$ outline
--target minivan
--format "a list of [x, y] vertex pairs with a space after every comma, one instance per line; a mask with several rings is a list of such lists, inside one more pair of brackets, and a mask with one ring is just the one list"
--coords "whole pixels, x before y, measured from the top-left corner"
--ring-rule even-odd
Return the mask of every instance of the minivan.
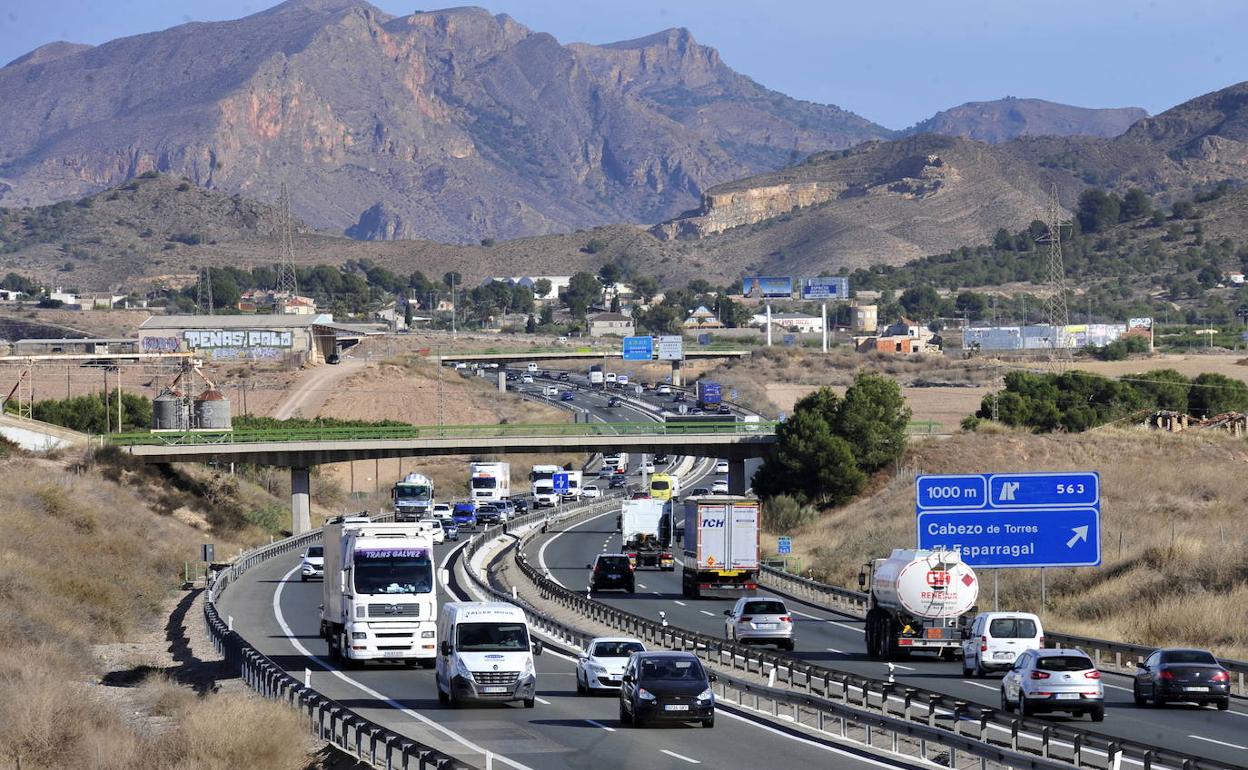
[[978, 615], [971, 625], [963, 642], [963, 675], [981, 677], [992, 671], [1003, 671], [1012, 668], [1020, 655], [1029, 650], [1037, 650], [1043, 648], [1043, 630], [1039, 618], [1032, 613], [1009, 612], [986, 612]]
[[537, 679], [533, 657], [542, 653], [542, 643], [532, 639], [524, 612], [517, 606], [502, 602], [448, 602], [442, 607], [437, 630], [440, 643], [435, 668], [435, 682], [440, 703], [456, 706], [469, 701], [523, 702], [526, 708], [534, 708]]

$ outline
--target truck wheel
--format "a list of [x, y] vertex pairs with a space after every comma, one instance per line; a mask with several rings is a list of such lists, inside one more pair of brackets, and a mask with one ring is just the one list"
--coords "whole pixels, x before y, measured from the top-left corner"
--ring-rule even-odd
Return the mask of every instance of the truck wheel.
[[535, 707], [535, 698], [527, 698], [523, 701], [525, 709], [531, 709]]

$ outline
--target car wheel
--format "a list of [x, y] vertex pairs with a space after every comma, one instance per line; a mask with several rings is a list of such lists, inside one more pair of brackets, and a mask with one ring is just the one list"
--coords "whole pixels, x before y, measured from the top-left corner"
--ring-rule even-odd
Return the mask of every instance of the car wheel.
[[1090, 712], [1091, 721], [1096, 722], [1103, 722], [1105, 714], [1104, 708], [1100, 707], [1096, 708]]
[[1138, 707], [1145, 706], [1147, 702], [1141, 693], [1139, 689], [1138, 683], [1133, 685], [1133, 698], [1134, 704]]
[[980, 659], [977, 657], [973, 670], [973, 678], [986, 678], [986, 673], [982, 667]]
[[584, 695], [586, 691], [586, 687], [582, 682], [580, 673], [579, 668], [576, 674], [576, 687], [578, 695]]
[[619, 721], [622, 726], [631, 726], [632, 722], [631, 718], [624, 706], [622, 700], [619, 705]]
[[421, 659], [420, 662], [420, 667], [427, 670], [435, 668], [436, 662], [434, 659]]
[[963, 678], [971, 678], [973, 672], [968, 666], [965, 657], [962, 662], [962, 674]]
[[1225, 711], [1229, 709], [1229, 698], [1225, 698], [1217, 701], [1217, 706], [1218, 710]]
[[302, 574], [300, 578], [301, 582], [306, 583], [307, 581], [307, 577], [303, 575]]
[[1014, 709], [1014, 705], [1007, 699], [1004, 687], [1003, 687], [1000, 695], [1001, 709], [1008, 713], [1013, 713]]
[[782, 648], [783, 650], [791, 652], [795, 650], [795, 641], [791, 639], [783, 641]]
[[1034, 715], [1034, 711], [1033, 707], [1029, 705], [1025, 696], [1020, 690], [1018, 698], [1018, 705], [1020, 714], [1024, 717], [1029, 717]]
[[1151, 705], [1155, 708], [1160, 708], [1165, 706], [1166, 700], [1154, 688], [1154, 691], [1151, 700]]
[[708, 719], [702, 720], [702, 728], [713, 728], [715, 723], [714, 715]]

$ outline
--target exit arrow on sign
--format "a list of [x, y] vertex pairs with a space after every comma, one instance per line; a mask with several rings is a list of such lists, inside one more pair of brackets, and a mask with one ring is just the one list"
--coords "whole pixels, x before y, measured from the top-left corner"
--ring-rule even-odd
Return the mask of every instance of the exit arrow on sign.
[[1081, 526], [1079, 527], [1072, 528], [1073, 536], [1068, 540], [1066, 544], [1068, 548], [1072, 548], [1080, 541], [1088, 541], [1089, 526]]

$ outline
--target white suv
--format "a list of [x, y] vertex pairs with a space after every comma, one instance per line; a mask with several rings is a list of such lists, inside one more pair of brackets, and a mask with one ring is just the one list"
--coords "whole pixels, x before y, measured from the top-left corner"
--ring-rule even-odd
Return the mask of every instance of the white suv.
[[435, 503], [431, 510], [431, 517], [438, 519], [444, 519], [448, 520], [452, 518], [452, 506], [448, 503]]
[[733, 609], [724, 611], [726, 636], [729, 640], [744, 643], [755, 642], [776, 644], [779, 649], [793, 651], [795, 642], [792, 618], [784, 602], [777, 598], [746, 597], [738, 600]]
[[310, 578], [324, 578], [324, 554], [322, 545], [313, 545], [308, 547], [303, 555], [300, 572], [300, 576], [301, 582], [305, 582]]
[[968, 636], [963, 642], [963, 675], [981, 677], [994, 670], [1009, 670], [1022, 652], [1041, 649], [1043, 645], [1043, 629], [1039, 619], [1035, 614], [1011, 612], [986, 612], [978, 615], [971, 625]]
[[1001, 683], [1001, 705], [1003, 710], [1011, 712], [1016, 708], [1026, 717], [1041, 712], [1063, 711], [1076, 715], [1087, 713], [1095, 723], [1104, 720], [1104, 692], [1100, 673], [1087, 655], [1081, 651], [1073, 649], [1041, 649], [1024, 652], [1006, 674]]

